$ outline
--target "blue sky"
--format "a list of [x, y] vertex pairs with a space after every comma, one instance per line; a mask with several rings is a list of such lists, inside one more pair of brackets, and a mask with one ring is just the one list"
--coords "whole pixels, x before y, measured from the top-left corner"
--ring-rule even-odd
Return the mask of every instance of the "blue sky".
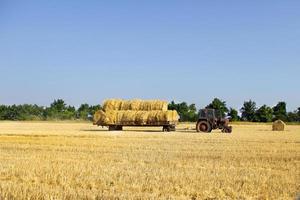
[[271, 106], [282, 100], [287, 102], [289, 110], [293, 110], [300, 106], [299, 80], [300, 68], [300, 1], [263, 1], [259, 0], [247, 1], [139, 1], [68, 1], [54, 0], [50, 1], [36, 0], [19, 1], [11, 0], [0, 0], [0, 83], [1, 87], [0, 104], [11, 104], [34, 103], [46, 106], [56, 98], [64, 98], [68, 104], [77, 106], [81, 103], [97, 104], [107, 98], [135, 98], [175, 100], [196, 103], [199, 108], [206, 105], [216, 96], [226, 101], [228, 106], [240, 108], [245, 100], [253, 99], [258, 105], [267, 104]]

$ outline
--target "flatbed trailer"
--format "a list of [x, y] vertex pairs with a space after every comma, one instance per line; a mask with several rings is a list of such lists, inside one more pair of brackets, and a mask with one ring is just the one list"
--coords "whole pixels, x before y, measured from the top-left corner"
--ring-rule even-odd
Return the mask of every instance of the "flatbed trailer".
[[137, 122], [133, 122], [129, 121], [131, 122], [125, 122], [113, 124], [105, 124], [99, 123], [97, 122], [93, 124], [104, 127], [104, 126], [109, 128], [107, 129], [110, 131], [120, 131], [124, 129], [122, 128], [126, 126], [129, 127], [162, 127], [162, 131], [165, 132], [177, 131], [176, 130], [176, 126], [177, 122], [169, 122], [171, 121], [165, 122], [155, 122], [140, 124], [135, 123]]

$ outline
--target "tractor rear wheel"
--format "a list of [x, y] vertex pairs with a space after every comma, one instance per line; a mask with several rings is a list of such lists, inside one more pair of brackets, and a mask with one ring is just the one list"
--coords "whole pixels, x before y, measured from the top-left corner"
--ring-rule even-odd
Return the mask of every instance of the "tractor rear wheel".
[[196, 126], [197, 133], [198, 132], [211, 132], [212, 130], [211, 125], [206, 121], [199, 121]]

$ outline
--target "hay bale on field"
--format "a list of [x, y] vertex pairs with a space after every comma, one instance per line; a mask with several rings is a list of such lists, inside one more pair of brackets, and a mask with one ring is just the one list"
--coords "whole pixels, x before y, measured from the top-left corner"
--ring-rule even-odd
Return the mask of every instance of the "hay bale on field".
[[168, 102], [159, 100], [143, 100], [137, 99], [131, 100], [111, 99], [107, 100], [103, 103], [103, 109], [104, 111], [111, 110], [125, 110], [144, 111], [149, 111], [156, 110], [167, 111], [168, 109]]
[[286, 124], [281, 120], [277, 120], [273, 122], [272, 129], [274, 131], [284, 131]]

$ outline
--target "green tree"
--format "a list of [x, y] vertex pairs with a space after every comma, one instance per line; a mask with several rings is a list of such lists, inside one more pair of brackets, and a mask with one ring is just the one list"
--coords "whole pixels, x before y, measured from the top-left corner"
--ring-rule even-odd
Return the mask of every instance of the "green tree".
[[239, 114], [238, 116], [238, 111], [236, 109], [232, 108], [230, 108], [229, 111], [228, 115], [231, 119], [231, 121], [239, 121], [240, 119]]
[[50, 107], [45, 109], [44, 115], [47, 119], [64, 120], [71, 119], [75, 119], [76, 117], [76, 111], [75, 107], [71, 106], [67, 106], [63, 99], [59, 99], [54, 101], [53, 103], [51, 103]]
[[87, 120], [92, 120], [93, 116], [95, 112], [101, 109], [101, 106], [99, 105], [92, 105], [90, 106], [89, 104], [85, 103], [86, 104], [81, 104], [77, 111], [77, 117], [78, 119]]
[[225, 117], [227, 112], [229, 111], [227, 107], [226, 106], [226, 102], [221, 100], [217, 98], [214, 98], [212, 102], [208, 105], [207, 104], [206, 108], [215, 109], [219, 111], [220, 111], [222, 116]]
[[76, 118], [76, 110], [74, 106], [67, 106], [66, 112], [65, 110], [61, 115], [61, 119], [66, 120], [70, 119], [72, 120]]
[[183, 122], [187, 121], [191, 121], [193, 122], [197, 120], [197, 109], [195, 105], [195, 104], [188, 105], [186, 102], [182, 102], [177, 104], [173, 101], [168, 105], [168, 109], [171, 110], [176, 110], [178, 113], [180, 117], [180, 121]]
[[243, 106], [240, 111], [241, 111], [242, 115], [241, 119], [244, 121], [253, 121], [255, 120], [256, 104], [254, 101], [250, 100], [249, 101], [245, 101], [243, 105]]
[[179, 108], [177, 106], [179, 105], [177, 104], [173, 101], [171, 101], [168, 105], [168, 109], [171, 110], [176, 110], [178, 112], [177, 108]]
[[77, 111], [77, 118], [84, 120], [88, 119], [89, 112], [89, 108], [90, 108], [89, 104], [85, 103], [86, 104], [81, 104]]
[[272, 108], [269, 107], [265, 105], [264, 105], [260, 107], [255, 113], [254, 121], [263, 122], [271, 122], [272, 120], [273, 115], [273, 111]]
[[42, 120], [43, 118], [43, 111], [44, 111], [43, 107], [41, 107], [37, 105], [28, 104], [24, 104], [22, 105], [18, 105], [17, 107], [19, 111], [20, 115], [18, 120]]
[[272, 120], [279, 120], [277, 119], [284, 121], [288, 120], [287, 119], [286, 103], [284, 102], [277, 102], [279, 103], [275, 106], [273, 108], [274, 119]]
[[59, 113], [63, 112], [67, 109], [66, 104], [64, 101], [65, 100], [59, 99], [56, 100], [55, 99], [53, 103], [51, 103], [50, 108], [51, 109], [54, 111], [59, 112]]
[[93, 105], [89, 107], [89, 113], [90, 115], [94, 115], [96, 111], [100, 110], [101, 109], [102, 109], [101, 105]]
[[300, 122], [300, 106], [298, 109], [292, 112], [288, 112], [287, 115], [287, 121], [290, 122]]
[[0, 120], [41, 120], [43, 119], [42, 115], [43, 111], [43, 108], [36, 105], [26, 104], [22, 104], [24, 105], [15, 105], [9, 106], [1, 105], [0, 108]]
[[188, 114], [187, 112], [188, 118], [187, 116], [188, 120], [188, 121], [193, 122], [197, 121], [198, 116], [197, 111], [196, 105], [194, 104], [190, 104], [189, 107]]
[[20, 118], [21, 120], [20, 111], [17, 105], [11, 105], [13, 106], [9, 106], [8, 105], [7, 110], [4, 117], [6, 120], [20, 120]]
[[295, 122], [299, 121], [299, 119], [297, 111], [293, 111], [295, 112], [288, 112], [287, 115], [287, 121], [290, 122]]
[[7, 110], [8, 109], [7, 106], [3, 105], [0, 105], [0, 120], [6, 120], [6, 116]]

